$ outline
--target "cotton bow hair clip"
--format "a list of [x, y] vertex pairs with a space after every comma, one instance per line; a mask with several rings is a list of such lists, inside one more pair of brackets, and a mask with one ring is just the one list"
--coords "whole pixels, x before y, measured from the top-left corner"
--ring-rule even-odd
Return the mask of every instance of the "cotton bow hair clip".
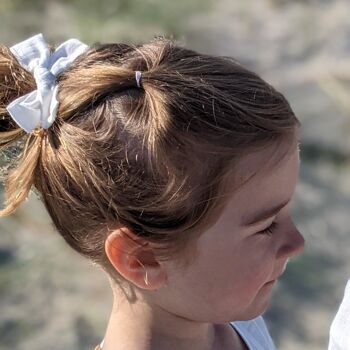
[[33, 74], [37, 85], [37, 89], [11, 102], [6, 108], [16, 123], [28, 133], [40, 126], [45, 129], [49, 128], [55, 120], [58, 107], [58, 102], [56, 98], [57, 91], [56, 78], [62, 72], [81, 54], [87, 50], [88, 46], [76, 39], [69, 39], [56, 48], [56, 50], [50, 55], [50, 50], [41, 33], [30, 38], [11, 47], [10, 49], [19, 62], [21, 66]]

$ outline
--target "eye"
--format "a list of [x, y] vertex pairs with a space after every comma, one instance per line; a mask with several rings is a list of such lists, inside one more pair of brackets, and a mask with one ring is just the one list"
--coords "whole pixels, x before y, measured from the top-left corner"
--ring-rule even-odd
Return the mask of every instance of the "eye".
[[258, 234], [265, 234], [271, 236], [274, 230], [277, 228], [278, 224], [276, 222], [272, 222], [272, 224], [265, 229], [261, 231], [258, 232]]

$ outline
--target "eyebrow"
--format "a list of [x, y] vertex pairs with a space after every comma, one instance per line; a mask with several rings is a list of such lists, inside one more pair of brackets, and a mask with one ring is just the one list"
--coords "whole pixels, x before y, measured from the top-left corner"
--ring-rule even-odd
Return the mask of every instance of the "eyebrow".
[[266, 209], [264, 209], [255, 213], [250, 217], [246, 218], [243, 218], [243, 221], [242, 225], [245, 226], [250, 226], [255, 225], [275, 215], [290, 202], [291, 199], [288, 199], [288, 200], [281, 203], [270, 208]]

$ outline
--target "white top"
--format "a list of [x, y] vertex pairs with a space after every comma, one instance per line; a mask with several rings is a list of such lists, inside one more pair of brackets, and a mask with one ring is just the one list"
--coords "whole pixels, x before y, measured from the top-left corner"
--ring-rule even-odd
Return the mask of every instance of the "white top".
[[239, 334], [246, 344], [249, 350], [277, 350], [270, 335], [263, 318], [260, 316], [252, 320], [246, 321], [236, 321], [230, 323], [233, 327]]
[[[270, 336], [267, 328], [263, 318], [260, 316], [252, 320], [246, 321], [240, 321], [230, 322], [230, 324], [239, 334], [246, 344], [249, 350], [277, 350]], [[102, 350], [103, 346], [103, 340], [100, 346], [101, 350]]]
[[330, 328], [330, 337], [328, 350], [350, 350], [350, 280], [348, 280], [342, 302]]

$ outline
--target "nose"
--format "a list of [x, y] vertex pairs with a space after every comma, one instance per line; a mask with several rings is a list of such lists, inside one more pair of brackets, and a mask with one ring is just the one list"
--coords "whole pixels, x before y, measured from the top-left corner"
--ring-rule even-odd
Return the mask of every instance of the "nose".
[[299, 255], [304, 249], [305, 244], [305, 240], [303, 236], [299, 231], [293, 223], [292, 226], [285, 232], [283, 241], [278, 251], [277, 256], [279, 258], [287, 258], [293, 256]]

